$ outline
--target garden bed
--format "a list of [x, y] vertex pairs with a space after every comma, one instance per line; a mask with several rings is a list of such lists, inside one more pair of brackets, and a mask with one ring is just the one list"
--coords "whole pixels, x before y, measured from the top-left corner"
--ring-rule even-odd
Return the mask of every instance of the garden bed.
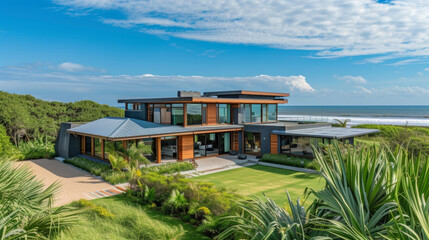
[[260, 162], [264, 162], [282, 165], [290, 166], [294, 167], [310, 169], [314, 170], [318, 170], [319, 167], [315, 161], [303, 158], [298, 158], [296, 157], [277, 154], [264, 154], [262, 158], [258, 161]]

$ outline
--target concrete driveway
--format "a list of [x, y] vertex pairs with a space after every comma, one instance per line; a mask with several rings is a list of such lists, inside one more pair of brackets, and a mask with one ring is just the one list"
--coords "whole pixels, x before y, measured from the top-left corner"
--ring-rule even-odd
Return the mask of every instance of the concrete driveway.
[[61, 187], [55, 198], [54, 206], [60, 206], [83, 198], [86, 199], [94, 199], [94, 193], [105, 192], [100, 190], [112, 189], [116, 189], [115, 186], [108, 183], [93, 176], [86, 172], [56, 160], [42, 159], [37, 160], [32, 160], [16, 162], [15, 166], [28, 166], [33, 171], [36, 176], [36, 179], [41, 180], [47, 186], [55, 182], [59, 183]]

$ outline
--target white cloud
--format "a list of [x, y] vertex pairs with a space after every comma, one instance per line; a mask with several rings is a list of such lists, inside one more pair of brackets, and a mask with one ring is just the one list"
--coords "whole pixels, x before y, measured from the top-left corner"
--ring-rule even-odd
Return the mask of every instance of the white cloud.
[[344, 76], [335, 76], [337, 79], [346, 81], [347, 83], [358, 84], [366, 84], [367, 82], [367, 81], [364, 77], [360, 76], [353, 76], [348, 75]]
[[80, 64], [69, 62], [65, 62], [58, 65], [58, 69], [61, 70], [69, 72], [75, 72], [92, 71], [98, 71], [98, 70], [92, 67], [84, 66]]
[[361, 86], [357, 86], [354, 88], [358, 89], [354, 91], [354, 93], [359, 94], [373, 94], [373, 90], [371, 90]]
[[423, 70], [429, 72], [429, 68], [426, 68]]
[[[398, 0], [392, 1], [388, 4], [379, 3], [374, 0], [343, 0], [311, 1], [293, 0], [286, 1], [280, 0], [267, 1], [251, 0], [246, 1], [232, 0], [225, 1], [215, 0], [192, 0], [184, 1], [168, 0], [146, 1], [120, 0], [53, 0], [58, 4], [68, 7], [74, 11], [89, 11], [94, 9], [111, 10], [118, 10], [124, 14], [124, 18], [113, 18], [103, 17], [102, 22], [126, 28], [134, 27], [151, 34], [162, 34], [189, 39], [218, 42], [266, 45], [279, 48], [317, 50], [317, 57], [332, 57], [383, 54], [387, 56], [429, 56], [429, 29], [427, 25], [429, 21], [429, 5], [426, 1], [416, 0]], [[383, 57], [371, 61], [384, 61]]]
[[131, 75], [115, 75], [95, 73], [82, 73], [81, 71], [87, 68], [77, 64], [61, 64], [58, 68], [62, 71], [56, 71], [48, 65], [32, 65], [0, 67], [0, 76], [4, 82], [1, 87], [15, 87], [19, 85], [29, 88], [40, 83], [47, 84], [51, 83], [64, 86], [75, 87], [77, 92], [85, 88], [89, 91], [96, 88], [100, 89], [104, 88], [118, 91], [128, 89], [136, 90], [141, 89], [154, 93], [164, 92], [166, 90], [174, 91], [183, 89], [188, 90], [194, 89], [203, 91], [214, 90], [234, 90], [239, 89], [261, 91], [290, 92], [288, 91], [307, 93], [312, 93], [316, 91], [306, 80], [305, 76], [277, 76], [263, 75], [244, 77], [227, 77], [195, 76], [169, 75], [155, 75], [151, 74]]

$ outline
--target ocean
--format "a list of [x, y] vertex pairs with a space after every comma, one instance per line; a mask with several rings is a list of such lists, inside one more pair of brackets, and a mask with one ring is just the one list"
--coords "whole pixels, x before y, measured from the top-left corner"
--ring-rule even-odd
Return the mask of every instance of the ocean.
[[279, 120], [309, 121], [326, 122], [330, 122], [334, 123], [336, 119], [342, 120], [349, 119], [348, 126], [351, 126], [361, 124], [375, 124], [419, 126], [429, 126], [429, 106], [279, 106]]

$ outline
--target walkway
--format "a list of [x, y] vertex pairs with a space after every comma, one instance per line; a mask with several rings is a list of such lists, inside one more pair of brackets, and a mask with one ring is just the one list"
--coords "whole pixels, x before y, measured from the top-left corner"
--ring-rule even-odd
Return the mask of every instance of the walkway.
[[238, 160], [237, 156], [227, 155], [219, 155], [221, 156], [216, 156], [198, 159], [195, 160], [198, 166], [195, 170], [183, 172], [180, 173], [186, 175], [191, 176], [196, 176], [209, 174], [222, 171], [254, 165], [258, 162], [255, 156], [248, 156], [246, 163], [242, 163]]
[[122, 193], [125, 189], [126, 186], [119, 186], [117, 187], [102, 180], [82, 170], [56, 160], [42, 159], [37, 160], [22, 161], [14, 163], [18, 166], [26, 165], [33, 171], [36, 176], [36, 179], [40, 180], [47, 186], [57, 181], [61, 186], [59, 191], [55, 197], [54, 206], [60, 206], [83, 198], [88, 200], [96, 198], [114, 195]]

